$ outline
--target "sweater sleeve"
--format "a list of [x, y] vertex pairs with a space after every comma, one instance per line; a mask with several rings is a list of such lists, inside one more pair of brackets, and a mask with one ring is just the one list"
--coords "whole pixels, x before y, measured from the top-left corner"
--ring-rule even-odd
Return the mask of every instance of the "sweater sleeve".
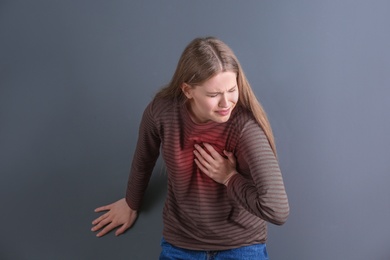
[[154, 117], [154, 102], [152, 102], [145, 108], [139, 128], [138, 139], [130, 171], [126, 193], [126, 202], [128, 203], [129, 207], [135, 210], [139, 210], [144, 193], [147, 187], [156, 162], [159, 155], [161, 141], [156, 121]]
[[269, 222], [277, 225], [281, 225], [286, 221], [289, 214], [289, 205], [281, 173], [277, 159], [272, 150], [265, 134], [258, 124], [251, 120], [246, 124], [241, 134], [239, 145], [236, 150], [236, 154], [238, 165], [245, 165], [245, 169], [249, 171], [248, 175], [238, 174], [234, 175], [230, 180], [227, 188], [228, 196], [239, 204], [249, 212]]

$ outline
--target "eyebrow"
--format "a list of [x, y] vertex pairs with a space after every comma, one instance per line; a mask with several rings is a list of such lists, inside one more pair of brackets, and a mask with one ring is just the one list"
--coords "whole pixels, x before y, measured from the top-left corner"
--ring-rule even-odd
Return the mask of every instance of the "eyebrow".
[[[217, 92], [205, 92], [208, 94], [220, 94], [224, 92], [220, 92], [216, 91]], [[236, 85], [234, 86], [227, 91], [230, 91], [236, 88], [238, 86]]]

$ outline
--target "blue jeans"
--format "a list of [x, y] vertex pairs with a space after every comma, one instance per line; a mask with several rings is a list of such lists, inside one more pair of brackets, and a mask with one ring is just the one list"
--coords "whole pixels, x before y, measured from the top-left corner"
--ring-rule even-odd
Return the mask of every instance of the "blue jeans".
[[162, 237], [161, 244], [162, 249], [159, 260], [224, 260], [250, 260], [254, 259], [259, 260], [269, 260], [265, 244], [258, 244], [247, 246], [245, 246], [233, 249], [216, 251], [202, 251], [185, 249], [174, 246], [167, 242]]

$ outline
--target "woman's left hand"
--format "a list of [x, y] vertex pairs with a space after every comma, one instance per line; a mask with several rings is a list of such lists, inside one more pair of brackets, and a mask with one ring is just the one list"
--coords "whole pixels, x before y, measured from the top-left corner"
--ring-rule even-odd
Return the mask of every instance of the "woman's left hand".
[[203, 149], [199, 144], [195, 144], [195, 148], [194, 152], [195, 156], [195, 162], [202, 172], [218, 183], [222, 184], [226, 186], [231, 177], [236, 173], [236, 160], [232, 152], [229, 152], [225, 150], [223, 152], [227, 158], [225, 158], [216, 151], [213, 146], [207, 143], [203, 143], [204, 147]]

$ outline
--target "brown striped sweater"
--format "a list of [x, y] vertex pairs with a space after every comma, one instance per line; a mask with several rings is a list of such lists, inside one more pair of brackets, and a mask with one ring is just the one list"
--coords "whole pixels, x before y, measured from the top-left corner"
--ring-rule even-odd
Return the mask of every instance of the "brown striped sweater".
[[[226, 123], [209, 122], [204, 124], [196, 124], [190, 118], [189, 113], [185, 105], [176, 103], [171, 100], [154, 99], [145, 109], [140, 126], [137, 145], [133, 160], [127, 188], [126, 200], [131, 209], [138, 210], [160, 151], [165, 162], [168, 176], [168, 190], [163, 212], [163, 237], [170, 243], [179, 247], [197, 250], [224, 250], [259, 243], [265, 243], [267, 236], [266, 222], [280, 225], [285, 222], [289, 213], [289, 206], [279, 166], [265, 135], [250, 113], [238, 106], [234, 109], [230, 118]], [[214, 181], [200, 171], [194, 162], [194, 144], [204, 142], [210, 143], [220, 154], [224, 149], [233, 152], [237, 160], [237, 173], [230, 180], [227, 187]]]

